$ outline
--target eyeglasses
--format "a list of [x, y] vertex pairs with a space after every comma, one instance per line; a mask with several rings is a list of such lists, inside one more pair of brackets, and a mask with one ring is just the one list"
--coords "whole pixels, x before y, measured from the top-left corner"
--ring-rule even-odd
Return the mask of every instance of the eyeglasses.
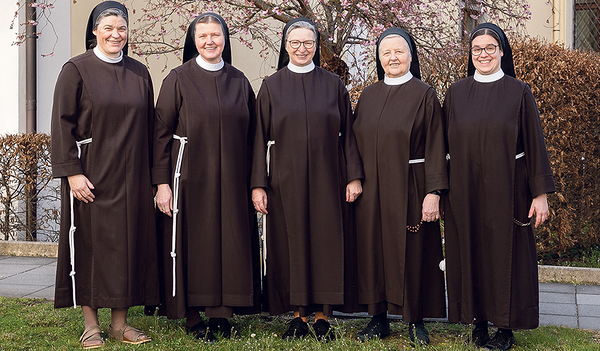
[[489, 55], [494, 54], [497, 50], [497, 48], [499, 45], [490, 44], [485, 47], [486, 48], [480, 48], [482, 47], [475, 46], [471, 48], [471, 54], [474, 56], [479, 56], [485, 49], [485, 52]]
[[313, 48], [315, 44], [315, 40], [308, 40], [304, 41], [294, 40], [290, 40], [292, 41], [288, 41], [289, 44], [292, 49], [298, 49], [302, 45], [307, 49], [311, 49]]

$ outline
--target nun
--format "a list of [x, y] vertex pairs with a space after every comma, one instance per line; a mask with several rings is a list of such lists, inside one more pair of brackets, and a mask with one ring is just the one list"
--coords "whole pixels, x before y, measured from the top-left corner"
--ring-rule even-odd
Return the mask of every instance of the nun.
[[353, 202], [361, 193], [362, 166], [352, 131], [353, 116], [348, 93], [339, 77], [319, 67], [319, 33], [314, 23], [304, 17], [288, 21], [284, 29], [277, 72], [264, 80], [257, 97], [257, 116], [251, 184], [255, 210], [268, 215], [267, 228], [267, 267], [265, 288], [269, 312], [274, 315], [294, 310], [294, 317], [282, 338], [300, 338], [308, 333], [307, 317], [315, 311], [315, 321], [313, 328], [318, 339], [329, 340], [333, 338], [328, 319], [335, 307], [349, 302], [345, 297], [345, 236], [349, 230], [346, 201]]
[[86, 327], [79, 341], [84, 349], [101, 347], [104, 343], [97, 313], [99, 308], [111, 308], [111, 321], [108, 332], [111, 337], [124, 343], [137, 344], [151, 341], [145, 333], [128, 325], [126, 319], [129, 306], [150, 305], [159, 303], [158, 286], [156, 236], [154, 221], [147, 220], [154, 215], [151, 175], [151, 154], [154, 113], [154, 100], [151, 79], [145, 66], [127, 55], [128, 15], [125, 7], [116, 1], [105, 1], [96, 6], [89, 17], [86, 35], [86, 52], [69, 60], [63, 67], [55, 86], [52, 116], [52, 161], [53, 177], [62, 179], [61, 196], [61, 224], [54, 304], [56, 308], [81, 305]]
[[[512, 329], [533, 329], [539, 325], [539, 296], [536, 246], [533, 227], [539, 227], [548, 217], [547, 193], [553, 193], [555, 189], [536, 102], [528, 85], [516, 79], [511, 48], [503, 31], [495, 24], [485, 23], [475, 28], [470, 37], [470, 51], [468, 67], [468, 77], [453, 84], [446, 94], [444, 109], [449, 155], [449, 190], [446, 203], [445, 224], [449, 321], [475, 324], [469, 341], [479, 347], [496, 350], [507, 350], [515, 344]], [[488, 333], [488, 321], [499, 329], [491, 339]]]
[[[260, 312], [260, 286], [257, 227], [250, 197], [251, 148], [255, 122], [255, 95], [246, 76], [231, 65], [231, 48], [228, 28], [222, 17], [214, 13], [204, 13], [193, 20], [188, 29], [184, 49], [182, 65], [172, 70], [163, 81], [157, 103], [152, 178], [158, 189], [156, 197], [162, 240], [163, 277], [165, 294], [162, 299], [169, 319], [186, 318], [187, 331], [199, 339], [214, 341], [217, 333], [229, 338], [232, 328], [228, 320], [234, 315]], [[200, 310], [209, 318], [207, 327], [200, 314]]]
[[448, 188], [442, 108], [434, 89], [421, 81], [417, 49], [412, 37], [402, 28], [389, 28], [380, 35], [376, 49], [376, 62], [379, 81], [364, 89], [357, 104], [353, 128], [364, 169], [363, 195], [355, 202], [357, 217], [359, 303], [366, 306], [368, 313], [374, 317], [358, 335], [358, 339], [384, 338], [391, 333], [387, 313], [401, 315], [404, 321], [409, 323], [409, 336], [412, 344], [429, 344], [429, 336], [423, 322], [423, 317], [438, 318], [445, 317], [444, 275], [438, 266], [443, 257], [439, 220], [440, 216], [440, 194]]

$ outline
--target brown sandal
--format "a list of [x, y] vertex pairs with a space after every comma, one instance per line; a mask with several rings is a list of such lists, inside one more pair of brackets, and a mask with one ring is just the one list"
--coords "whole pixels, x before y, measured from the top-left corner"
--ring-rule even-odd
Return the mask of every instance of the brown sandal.
[[[121, 342], [135, 345], [145, 343], [151, 341], [151, 338], [149, 337], [142, 331], [132, 327], [125, 322], [122, 327], [118, 330], [114, 329], [111, 324], [108, 329], [109, 336], [114, 339]], [[125, 333], [129, 332], [134, 330], [135, 334], [133, 339], [128, 339], [130, 338], [125, 337]]]
[[[92, 325], [85, 329], [79, 340], [83, 349], [92, 349], [99, 348], [104, 346], [104, 341], [102, 337], [102, 331], [99, 325]], [[86, 343], [91, 341], [101, 341], [101, 343], [89, 345], [85, 345]]]

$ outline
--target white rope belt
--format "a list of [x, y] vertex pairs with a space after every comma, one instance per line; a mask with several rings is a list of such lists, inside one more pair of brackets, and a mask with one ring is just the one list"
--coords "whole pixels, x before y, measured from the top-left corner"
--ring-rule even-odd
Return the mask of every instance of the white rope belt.
[[424, 157], [419, 159], [411, 159], [409, 160], [409, 164], [415, 164], [424, 163], [425, 161]]
[[[74, 236], [76, 229], [75, 225], [74, 204], [74, 198], [72, 190], [70, 190], [70, 223], [69, 234], [68, 238], [69, 242], [70, 259], [71, 271], [69, 274], [71, 278], [72, 282], [73, 306], [76, 310], [76, 296], [75, 273], [76, 275], [75, 266], [75, 249]], [[77, 150], [78, 150], [77, 156], [79, 160], [81, 156], [81, 145], [88, 144], [92, 142], [92, 138], [90, 138], [80, 141], [76, 141]]]
[[173, 207], [172, 230], [172, 249], [170, 253], [172, 260], [172, 269], [173, 279], [172, 292], [172, 296], [175, 297], [176, 293], [176, 244], [177, 222], [177, 216], [179, 211], [178, 207], [179, 189], [182, 162], [184, 150], [187, 143], [187, 137], [181, 137], [174, 134], [173, 137], [174, 139], [179, 140], [180, 144], [176, 164], [174, 175], [173, 184]]
[[[267, 269], [267, 215], [262, 213], [262, 234], [261, 238], [262, 244], [262, 255], [263, 271], [263, 275], [266, 275]], [[266, 161], [266, 165], [267, 177], [269, 177], [270, 173], [270, 155], [271, 147], [275, 144], [275, 140], [269, 140], [267, 143]]]
[[266, 162], [266, 166], [267, 176], [268, 177], [270, 173], [270, 153], [271, 147], [275, 144], [275, 140], [271, 140], [267, 142]]
[[[518, 154], [515, 157], [515, 159], [517, 159], [521, 158], [525, 156], [525, 152], [522, 152]], [[446, 160], [449, 161], [450, 159], [450, 154], [446, 154]], [[410, 164], [410, 161], [409, 162]]]

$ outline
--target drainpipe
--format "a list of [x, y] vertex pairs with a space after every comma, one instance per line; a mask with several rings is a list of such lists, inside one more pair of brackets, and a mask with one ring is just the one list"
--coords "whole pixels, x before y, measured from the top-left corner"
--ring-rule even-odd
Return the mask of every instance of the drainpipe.
[[563, 12], [562, 11], [562, 5], [560, 0], [553, 0], [552, 3], [552, 43], [556, 43], [560, 41], [561, 28], [562, 22], [561, 22], [559, 13]]
[[[26, 30], [26, 133], [35, 133], [37, 129], [37, 27], [34, 23], [37, 21], [36, 8], [32, 6], [33, 0], [26, 0], [26, 17], [27, 21]], [[36, 228], [37, 220], [37, 199], [36, 194], [37, 190], [35, 185], [37, 182], [37, 164], [31, 164], [25, 172], [27, 173], [26, 181], [33, 184], [26, 193], [26, 225], [27, 229], [26, 236], [26, 240], [37, 241], [37, 236]]]
[[34, 1], [32, 0], [26, 0], [26, 18], [28, 22], [26, 26], [26, 133], [36, 132], [37, 126], [37, 76], [37, 26], [28, 21], [31, 20], [36, 21], [36, 8], [31, 6]]

